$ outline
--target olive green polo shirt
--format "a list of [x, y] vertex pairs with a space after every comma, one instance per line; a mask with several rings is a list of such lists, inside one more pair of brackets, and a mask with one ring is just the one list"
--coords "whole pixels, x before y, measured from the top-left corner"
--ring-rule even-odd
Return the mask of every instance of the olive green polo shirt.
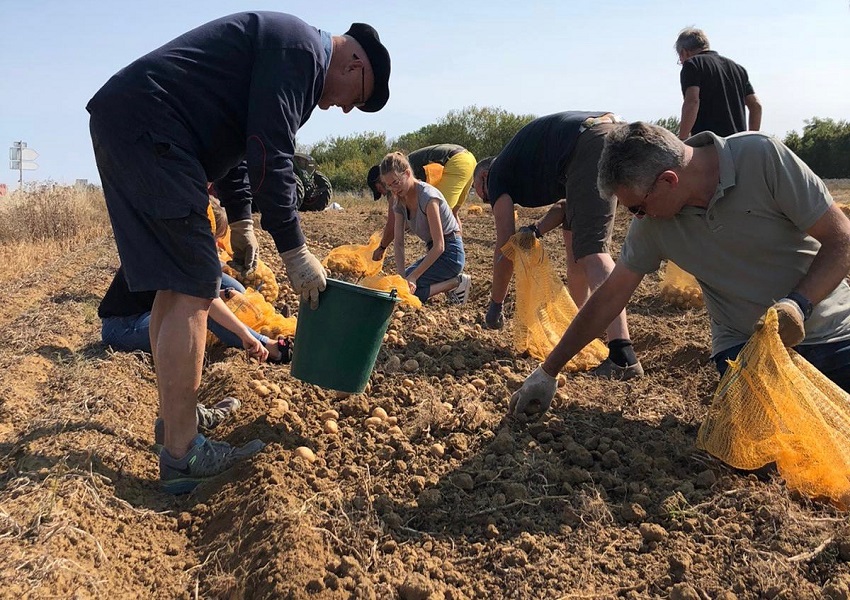
[[[754, 324], [775, 301], [787, 295], [803, 278], [821, 244], [805, 232], [833, 205], [833, 200], [821, 179], [781, 142], [764, 134], [751, 132], [720, 138], [709, 131], [690, 137], [686, 144], [695, 147], [714, 145], [719, 157], [719, 184], [707, 208], [687, 206], [671, 219], [651, 218], [633, 219], [618, 261], [635, 273], [646, 274], [657, 271], [662, 260], [671, 260], [695, 276], [701, 287], [711, 322], [713, 354], [746, 342], [752, 334]], [[827, 298], [814, 307], [813, 315], [806, 321], [805, 345], [850, 340], [850, 287], [843, 281]]]

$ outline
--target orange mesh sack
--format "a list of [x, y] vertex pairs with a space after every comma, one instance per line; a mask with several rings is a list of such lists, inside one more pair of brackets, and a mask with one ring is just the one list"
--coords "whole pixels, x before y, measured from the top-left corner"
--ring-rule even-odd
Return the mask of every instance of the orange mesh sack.
[[247, 288], [244, 294], [234, 294], [230, 299], [226, 300], [226, 304], [242, 323], [262, 334], [274, 339], [280, 336], [293, 337], [297, 326], [297, 319], [293, 317], [285, 317], [276, 312], [273, 305], [266, 301], [262, 294], [251, 288]]
[[814, 498], [824, 498], [844, 509], [850, 508], [850, 403], [850, 396], [794, 351], [785, 348], [779, 338], [777, 313], [771, 307], [765, 317], [765, 325], [753, 335], [736, 360], [732, 361], [717, 388], [709, 412], [698, 433], [697, 446], [736, 468], [754, 470], [774, 461], [789, 488]]
[[223, 250], [231, 259], [233, 252], [231, 242], [231, 234], [229, 226], [225, 234], [222, 238], [216, 240], [217, 246], [220, 250], [220, 255]]
[[366, 277], [358, 283], [365, 287], [381, 291], [390, 292], [395, 289], [402, 304], [414, 309], [418, 309], [422, 307], [422, 302], [418, 297], [410, 293], [408, 283], [401, 275], [395, 274], [396, 275], [383, 276], [377, 275]]
[[694, 276], [679, 267], [671, 261], [667, 261], [666, 267], [661, 282], [661, 295], [668, 303], [681, 308], [697, 308], [704, 305], [701, 288]]
[[372, 261], [372, 255], [381, 243], [382, 232], [378, 231], [372, 234], [367, 245], [345, 245], [334, 248], [321, 263], [325, 268], [336, 274], [344, 274], [356, 278], [377, 275], [381, 270], [384, 261]]
[[444, 172], [444, 167], [438, 163], [430, 163], [423, 166], [426, 176], [426, 182], [433, 186], [437, 186], [441, 182]]
[[[519, 245], [518, 236], [514, 235], [501, 249], [502, 253], [514, 263], [516, 297], [514, 327], [514, 342], [516, 350], [521, 353], [526, 351], [532, 356], [543, 361], [559, 341], [578, 311], [573, 299], [552, 267], [540, 241], [534, 238], [531, 247], [524, 248]], [[589, 370], [604, 360], [609, 352], [600, 339], [595, 339], [568, 362], [565, 369], [572, 372]]]
[[232, 255], [223, 249], [219, 250], [219, 258], [223, 263], [222, 272], [233, 277], [247, 288], [250, 287], [258, 291], [267, 302], [274, 302], [279, 296], [280, 288], [273, 271], [265, 262], [258, 258], [258, 264], [256, 269], [248, 275], [243, 275], [238, 271], [227, 265], [228, 261], [232, 260]]
[[274, 302], [278, 298], [280, 289], [274, 273], [267, 264], [258, 258], [257, 268], [248, 275], [241, 275], [238, 271], [234, 277], [247, 288], [250, 287], [258, 291], [268, 303]]
[[[224, 265], [221, 270], [226, 274], [236, 279], [246, 287], [252, 287], [259, 291], [268, 302], [273, 302], [278, 298], [280, 289], [273, 272], [268, 265], [258, 258], [258, 267], [248, 275], [243, 275], [226, 264], [233, 259], [233, 253], [230, 241], [230, 228], [228, 227], [224, 236], [215, 240], [220, 260]], [[215, 233], [215, 216], [211, 205], [207, 212]]]

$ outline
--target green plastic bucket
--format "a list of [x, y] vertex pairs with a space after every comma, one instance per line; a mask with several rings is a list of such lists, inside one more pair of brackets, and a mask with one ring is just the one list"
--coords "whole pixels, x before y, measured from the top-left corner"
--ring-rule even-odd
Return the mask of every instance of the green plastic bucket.
[[305, 303], [300, 303], [291, 366], [292, 376], [305, 382], [343, 392], [358, 393], [364, 390], [369, 379], [393, 312], [399, 300], [394, 292], [388, 293], [374, 290], [334, 279], [327, 279], [327, 289], [320, 294], [318, 308], [314, 311]]

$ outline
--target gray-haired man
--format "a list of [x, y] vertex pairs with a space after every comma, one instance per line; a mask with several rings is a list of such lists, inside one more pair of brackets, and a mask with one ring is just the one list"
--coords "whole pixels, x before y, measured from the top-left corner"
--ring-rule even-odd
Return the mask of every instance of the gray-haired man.
[[545, 412], [552, 400], [557, 372], [623, 309], [645, 275], [658, 269], [662, 260], [671, 260], [698, 278], [711, 320], [713, 357], [721, 373], [726, 370], [726, 359], [736, 357], [769, 306], [778, 310], [781, 339], [844, 389], [850, 392], [850, 289], [844, 278], [850, 270], [850, 221], [835, 204], [822, 181], [780, 141], [759, 133], [739, 134], [725, 139], [706, 131], [683, 142], [663, 128], [639, 122], [617, 127], [607, 135], [599, 166], [599, 189], [605, 196], [614, 197], [635, 215], [613, 273], [582, 308], [553, 351], [511, 398], [512, 412]]

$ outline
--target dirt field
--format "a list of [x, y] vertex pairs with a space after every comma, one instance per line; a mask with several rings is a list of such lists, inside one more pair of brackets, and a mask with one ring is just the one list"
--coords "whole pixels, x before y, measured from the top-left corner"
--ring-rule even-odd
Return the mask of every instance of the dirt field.
[[[210, 404], [229, 394], [245, 402], [237, 417], [216, 431], [216, 437], [235, 443], [259, 437], [269, 444], [257, 458], [177, 499], [159, 492], [157, 459], [151, 449], [157, 396], [150, 355], [115, 353], [100, 344], [96, 308], [118, 262], [109, 237], [71, 248], [49, 264], [5, 286], [0, 311], [0, 579], [3, 598], [293, 598], [438, 600], [524, 598], [816, 599], [850, 597], [850, 534], [846, 514], [789, 494], [775, 475], [738, 473], [694, 448], [695, 435], [718, 380], [710, 358], [706, 312], [673, 308], [659, 298], [657, 277], [647, 277], [629, 308], [629, 325], [647, 376], [637, 382], [601, 382], [582, 375], [568, 377], [546, 419], [532, 424], [505, 418], [508, 398], [537, 363], [513, 353], [511, 326], [501, 333], [482, 330], [494, 233], [490, 214], [467, 215], [463, 229], [474, 296], [466, 307], [449, 306], [442, 300], [393, 320], [402, 340], [382, 349], [367, 393], [345, 398], [291, 378], [288, 367], [250, 364], [241, 351], [212, 350], [204, 371], [201, 400]], [[304, 228], [318, 256], [343, 243], [363, 243], [382, 223], [384, 205], [358, 204], [344, 211], [304, 214]], [[248, 385], [260, 377], [280, 384], [282, 395], [260, 398]], [[399, 423], [368, 427], [363, 421], [379, 406]], [[545, 241], [563, 275], [564, 252], [556, 234]], [[323, 433], [322, 412], [339, 412], [339, 433]], [[269, 236], [263, 233], [263, 257], [282, 276]], [[388, 369], [390, 356], [418, 361], [415, 371]], [[299, 445], [312, 448], [319, 459], [311, 464], [293, 454]], [[621, 241], [628, 220], [620, 214], [616, 238]], [[521, 223], [540, 212], [520, 210]], [[420, 248], [408, 237], [408, 254]]]

